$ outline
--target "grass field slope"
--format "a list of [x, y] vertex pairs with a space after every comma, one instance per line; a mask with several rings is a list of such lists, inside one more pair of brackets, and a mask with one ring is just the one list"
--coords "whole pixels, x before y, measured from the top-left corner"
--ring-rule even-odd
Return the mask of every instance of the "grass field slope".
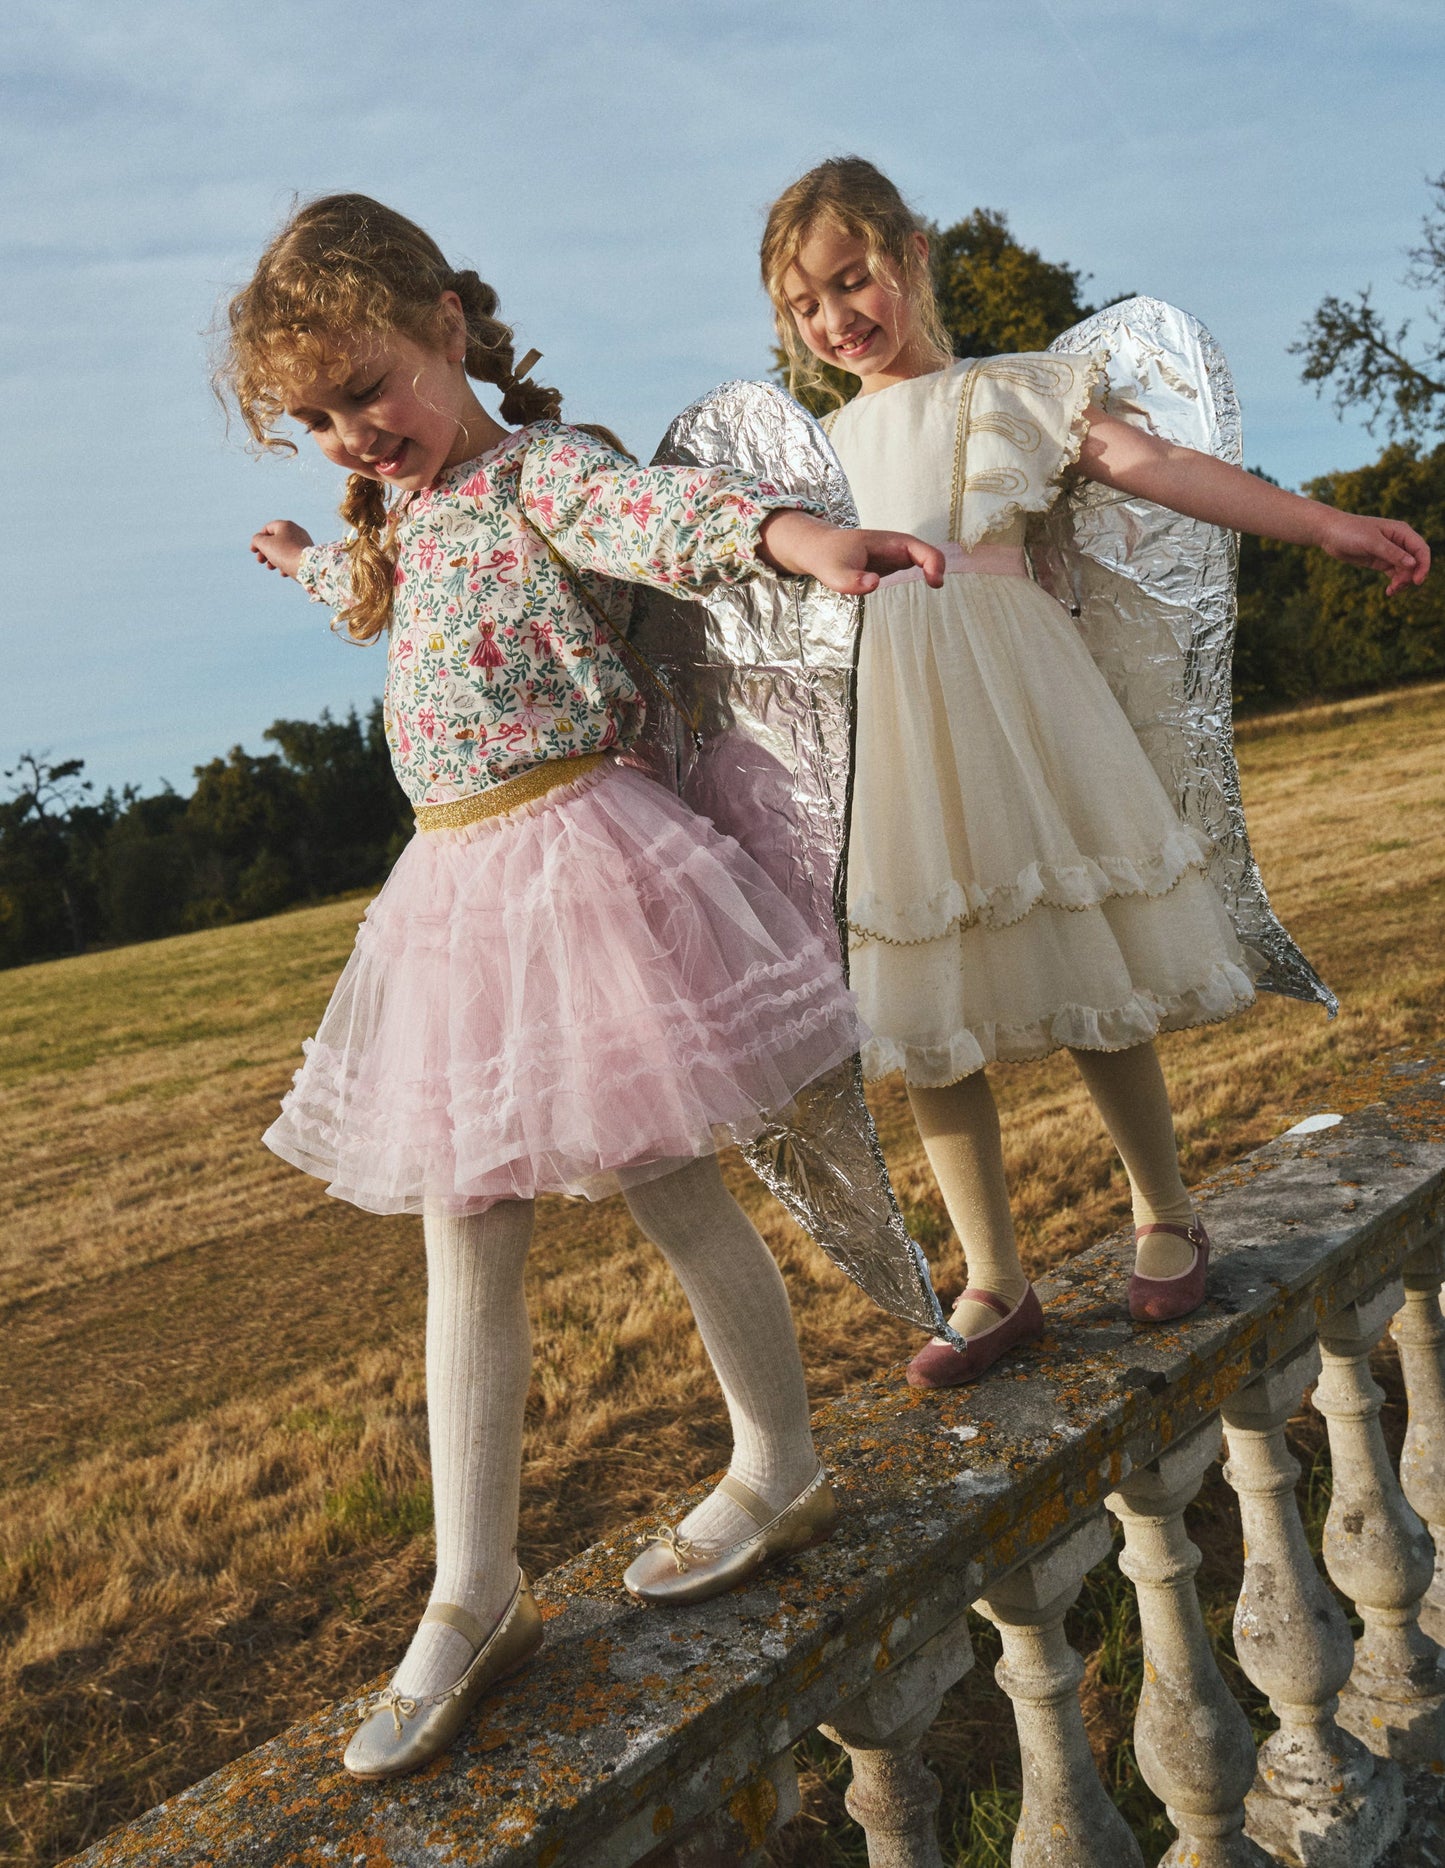
[[[0, 1204], [0, 1862], [48, 1864], [383, 1668], [398, 1655], [427, 1588], [430, 1513], [422, 1387], [423, 1280], [419, 1223], [357, 1214], [257, 1144], [353, 939], [359, 898], [254, 923], [0, 974]], [[1189, 1179], [1254, 1147], [1313, 1109], [1338, 1106], [1338, 1080], [1365, 1062], [1437, 1031], [1445, 962], [1440, 923], [1445, 862], [1445, 689], [1435, 687], [1256, 721], [1239, 734], [1251, 828], [1275, 907], [1341, 998], [1341, 1017], [1273, 998], [1234, 1022], [1164, 1041]], [[725, 1416], [677, 1289], [622, 1207], [543, 1201], [529, 1279], [537, 1358], [527, 1429], [521, 1557], [535, 1575], [726, 1458]], [[1066, 1058], [995, 1072], [1026, 1259], [1035, 1270], [1076, 1251], [1125, 1220], [1125, 1185]], [[728, 1173], [785, 1268], [816, 1399], [907, 1356], [913, 1339], [852, 1291], [733, 1162]], [[1009, 1753], [981, 1667], [940, 1729], [961, 1861], [1003, 1863]], [[961, 1264], [894, 1081], [874, 1098], [880, 1129], [910, 1221], [955, 1289]], [[863, 1859], [838, 1822], [839, 1789], [819, 1742], [801, 1821], [781, 1853], [801, 1863]], [[1087, 1627], [1092, 1721], [1104, 1751], [1120, 1736], [1118, 1643], [1129, 1640], [1125, 1602]]]

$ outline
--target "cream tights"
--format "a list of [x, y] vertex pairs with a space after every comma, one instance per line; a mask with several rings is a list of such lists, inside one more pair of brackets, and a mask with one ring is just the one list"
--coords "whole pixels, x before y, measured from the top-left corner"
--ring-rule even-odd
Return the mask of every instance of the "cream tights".
[[[424, 1223], [428, 1273], [427, 1385], [437, 1549], [434, 1601], [462, 1605], [488, 1625], [498, 1620], [514, 1589], [523, 1423], [532, 1356], [522, 1274], [534, 1220], [531, 1202], [501, 1202], [477, 1216], [457, 1218], [428, 1211]], [[684, 1290], [723, 1390], [735, 1439], [730, 1471], [778, 1509], [806, 1487], [816, 1470], [802, 1368], [782, 1276], [756, 1231], [727, 1191], [714, 1158], [705, 1158], [630, 1190], [627, 1201], [640, 1228], [663, 1252]], [[397, 1692], [420, 1698], [451, 1686], [469, 1664], [474, 1650], [460, 1633], [442, 1622], [421, 1625], [393, 1679]], [[682, 1523], [694, 1541], [726, 1544], [750, 1533], [754, 1524], [730, 1499], [713, 1494]]]
[[[1005, 1175], [997, 1109], [983, 1070], [940, 1089], [908, 1085], [909, 1100], [931, 1167], [966, 1257], [968, 1285], [988, 1290], [1011, 1304], [1022, 1296], [1027, 1281], [1020, 1267]], [[1070, 1052], [1129, 1173], [1135, 1225], [1158, 1221], [1188, 1225], [1194, 1211], [1179, 1173], [1176, 1144], [1166, 1087], [1152, 1043], [1117, 1052]], [[1145, 1275], [1165, 1278], [1187, 1269], [1194, 1255], [1187, 1242], [1169, 1235], [1153, 1235], [1140, 1242], [1136, 1268]], [[996, 1313], [984, 1305], [964, 1301], [955, 1308], [952, 1321], [964, 1336], [981, 1332], [999, 1321]]]
[[[1028, 1283], [1020, 1266], [1004, 1168], [998, 1112], [983, 1069], [941, 1089], [908, 1085], [908, 1096], [927, 1156], [966, 1259], [968, 1286], [986, 1289], [1012, 1305], [1023, 1295]], [[977, 1334], [1000, 1320], [986, 1305], [961, 1300], [950, 1319], [963, 1335]]]
[[[1134, 1225], [1162, 1222], [1186, 1226], [1194, 1219], [1194, 1208], [1180, 1174], [1176, 1138], [1166, 1085], [1154, 1046], [1147, 1044], [1116, 1052], [1074, 1051], [1070, 1053], [1125, 1165], [1130, 1183]], [[1136, 1267], [1146, 1277], [1171, 1277], [1187, 1270], [1193, 1259], [1193, 1248], [1186, 1241], [1169, 1234], [1155, 1234], [1139, 1242]]]

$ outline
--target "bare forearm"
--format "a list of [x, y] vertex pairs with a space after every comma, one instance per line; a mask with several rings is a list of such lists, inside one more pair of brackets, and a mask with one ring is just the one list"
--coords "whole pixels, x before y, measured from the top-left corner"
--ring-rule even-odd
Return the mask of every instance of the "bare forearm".
[[1186, 449], [1170, 449], [1171, 455], [1192, 456], [1188, 461], [1166, 461], [1160, 476], [1164, 491], [1149, 496], [1186, 511], [1178, 502], [1186, 499], [1191, 516], [1227, 528], [1304, 546], [1322, 546], [1334, 510], [1323, 503], [1275, 485], [1226, 462]]
[[1283, 489], [1202, 452], [1158, 439], [1111, 418], [1094, 422], [1081, 452], [1080, 467], [1089, 477], [1214, 525], [1303, 545], [1320, 545], [1333, 510], [1320, 502]]
[[1319, 549], [1344, 562], [1383, 573], [1389, 580], [1387, 595], [1423, 582], [1430, 568], [1428, 544], [1405, 522], [1349, 513], [1286, 490], [1206, 454], [1166, 441], [1114, 418], [1100, 415], [1092, 419], [1080, 453], [1079, 468], [1087, 477], [1214, 525]]
[[774, 569], [795, 574], [805, 571], [809, 545], [814, 544], [820, 535], [830, 529], [825, 523], [800, 510], [783, 508], [774, 512], [764, 521], [759, 533], [759, 556]]

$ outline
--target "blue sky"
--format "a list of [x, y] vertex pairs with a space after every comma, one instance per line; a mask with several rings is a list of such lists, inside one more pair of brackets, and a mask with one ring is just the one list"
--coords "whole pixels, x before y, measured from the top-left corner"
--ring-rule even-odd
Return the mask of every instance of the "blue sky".
[[1372, 284], [1384, 310], [1410, 311], [1399, 277], [1428, 200], [1423, 178], [1445, 169], [1445, 63], [1437, 0], [938, 0], [735, 0], [726, 8], [616, 0], [611, 4], [317, 4], [12, 3], [0, 55], [0, 150], [10, 182], [0, 214], [0, 388], [10, 549], [3, 620], [0, 767], [28, 748], [82, 758], [98, 783], [191, 786], [193, 765], [239, 742], [258, 752], [269, 721], [366, 704], [381, 688], [382, 656], [330, 637], [321, 611], [251, 564], [245, 539], [264, 520], [289, 515], [324, 537], [339, 488], [322, 461], [254, 463], [226, 428], [207, 391], [205, 328], [296, 196], [354, 187], [397, 205], [496, 285], [523, 347], [538, 345], [572, 415], [608, 422], [646, 454], [676, 410], [721, 379], [766, 371], [770, 317], [756, 278], [756, 245], [771, 196], [823, 154], [858, 151], [886, 168], [920, 210], [946, 224], [981, 204], [1005, 211], [1022, 240], [1091, 274], [1093, 292], [1146, 291], [1180, 302], [1209, 323], [1233, 363], [1245, 409], [1247, 457], [1288, 483], [1372, 457], [1379, 445], [1302, 385], [1287, 347], [1320, 297]]

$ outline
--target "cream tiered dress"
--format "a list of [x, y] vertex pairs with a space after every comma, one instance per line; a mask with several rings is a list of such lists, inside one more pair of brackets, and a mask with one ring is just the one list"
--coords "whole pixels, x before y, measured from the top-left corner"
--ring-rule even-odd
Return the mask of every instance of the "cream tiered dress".
[[1147, 1042], [1159, 1032], [1222, 1019], [1254, 999], [1248, 964], [1206, 870], [1208, 842], [1182, 822], [1064, 607], [1029, 579], [1024, 544], [1028, 517], [1050, 507], [1078, 453], [1101, 365], [1088, 357], [1026, 355], [967, 362], [857, 398], [826, 423], [866, 527], [907, 530], [947, 549], [951, 568], [940, 591], [910, 572], [889, 579], [867, 600], [859, 665], [857, 747], [849, 865], [851, 981], [874, 1036], [863, 1057], [869, 1076], [901, 1068], [910, 1083], [937, 1087], [957, 1081], [992, 1061], [1036, 1058], [1061, 1047], [1114, 1051]]

